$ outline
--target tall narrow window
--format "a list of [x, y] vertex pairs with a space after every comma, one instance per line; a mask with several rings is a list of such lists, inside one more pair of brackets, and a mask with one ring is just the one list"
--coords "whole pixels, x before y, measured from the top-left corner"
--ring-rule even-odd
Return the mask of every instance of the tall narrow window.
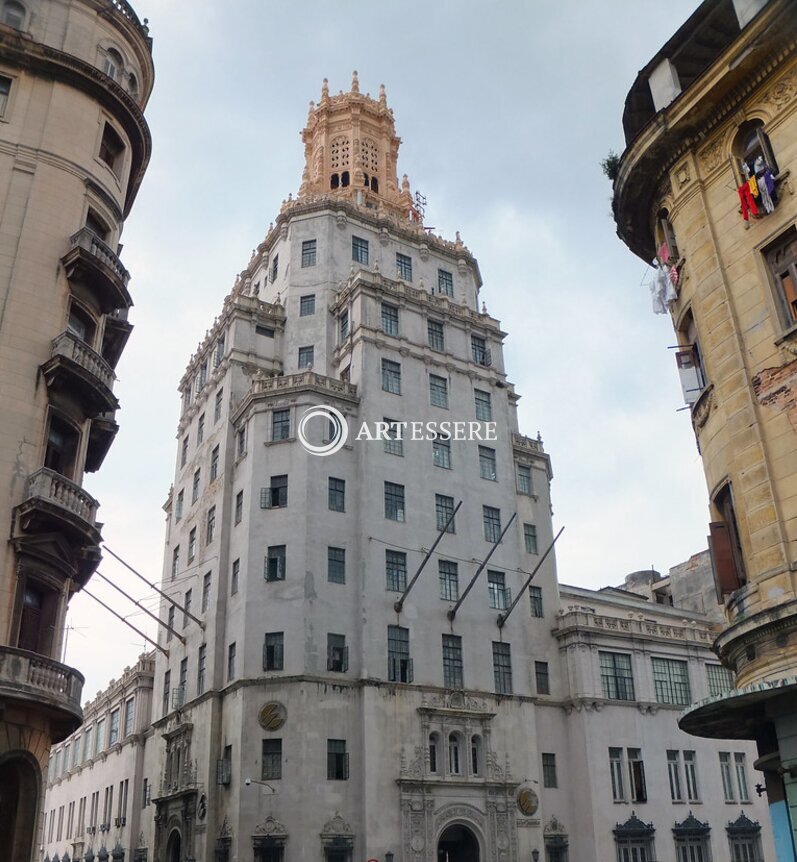
[[511, 592], [505, 584], [505, 574], [502, 572], [488, 570], [488, 577], [487, 575], [489, 604], [491, 608], [501, 610], [506, 610], [509, 606], [511, 602]]
[[484, 538], [490, 542], [497, 543], [500, 537], [501, 533], [500, 510], [496, 508], [488, 506], [483, 506], [483, 516]]
[[670, 793], [672, 801], [677, 802], [683, 801], [683, 794], [681, 784], [681, 773], [680, 752], [676, 750], [667, 750], [667, 760], [669, 783]]
[[210, 469], [210, 482], [214, 481], [218, 476], [219, 460], [220, 448], [218, 444], [211, 452]]
[[278, 738], [262, 739], [262, 748], [261, 779], [265, 781], [272, 781], [282, 779], [282, 740]]
[[488, 391], [478, 390], [474, 390], [475, 411], [476, 419], [483, 421], [492, 421], [492, 410], [491, 395]]
[[205, 415], [201, 414], [198, 420], [197, 431], [197, 445], [201, 444], [204, 439]]
[[746, 759], [744, 753], [735, 752], [734, 755], [734, 760], [739, 797], [740, 802], [750, 803], [746, 771]]
[[192, 504], [196, 503], [199, 497], [200, 486], [201, 478], [201, 470], [197, 469], [194, 474], [192, 484]]
[[436, 375], [429, 375], [429, 392], [431, 405], [447, 409], [449, 405], [448, 386], [448, 381], [443, 377]]
[[242, 522], [244, 496], [242, 491], [240, 491], [236, 494], [234, 510], [234, 523], [238, 524]]
[[441, 599], [452, 602], [457, 601], [459, 597], [458, 584], [458, 565], [455, 561], [439, 560], [438, 565], [439, 572], [440, 594]]
[[352, 236], [352, 260], [357, 263], [367, 266], [369, 263], [369, 245], [368, 241], [356, 236]]
[[434, 465], [446, 469], [451, 469], [451, 447], [449, 439], [438, 436], [432, 443], [433, 449], [433, 461]]
[[315, 294], [308, 295], [300, 296], [300, 317], [307, 316], [311, 316], [315, 314], [316, 302]]
[[388, 626], [388, 680], [394, 682], [409, 683], [413, 681], [412, 663], [410, 658], [409, 637], [409, 629], [401, 626]]
[[381, 327], [384, 332], [389, 335], [395, 336], [399, 336], [399, 310], [396, 306], [386, 303], [381, 303]]
[[684, 398], [686, 404], [691, 405], [697, 401], [708, 382], [696, 325], [690, 309], [684, 316], [679, 332], [680, 349], [676, 351], [675, 356]]
[[269, 546], [267, 552], [265, 563], [265, 579], [268, 581], [278, 581], [285, 580], [286, 574], [286, 545], [279, 545], [277, 546]]
[[444, 323], [434, 320], [427, 320], [427, 333], [429, 346], [436, 350], [441, 351], [445, 351], [445, 346]]
[[544, 616], [543, 607], [543, 603], [542, 588], [534, 585], [529, 585], [530, 610], [531, 616], [535, 618], [541, 618]]
[[550, 694], [550, 683], [549, 666], [547, 662], [535, 661], [535, 674], [536, 690], [538, 695], [546, 695]]
[[389, 591], [402, 592], [406, 589], [407, 581], [407, 570], [406, 553], [401, 551], [386, 550], [386, 560], [385, 564], [386, 572], [386, 589]]
[[453, 297], [454, 293], [453, 284], [453, 276], [451, 272], [439, 269], [438, 270], [438, 291], [439, 293], [448, 297]]
[[187, 589], [184, 595], [183, 610], [183, 627], [186, 627], [189, 619], [189, 614], [191, 613], [192, 599], [192, 589]]
[[236, 643], [234, 642], [228, 645], [227, 677], [228, 681], [234, 679], [236, 675]]
[[341, 512], [345, 512], [345, 480], [333, 477], [329, 477], [328, 482], [328, 508], [332, 511]]
[[272, 412], [272, 441], [287, 440], [290, 435], [290, 409], [284, 409], [282, 410], [276, 410]]
[[691, 802], [698, 802], [700, 799], [697, 775], [696, 758], [696, 753], [692, 750], [687, 750], [683, 752], [685, 782], [687, 799]]
[[538, 554], [537, 536], [536, 525], [526, 523], [523, 526], [525, 547], [528, 554]]
[[713, 501], [714, 508], [719, 512], [722, 520], [710, 523], [709, 547], [712, 558], [718, 596], [733, 592], [747, 582], [745, 563], [735, 512], [731, 483], [726, 483], [716, 494]]
[[270, 274], [270, 281], [273, 283], [276, 279], [278, 275], [279, 269], [279, 257], [276, 253], [271, 261]]
[[332, 672], [345, 673], [348, 669], [348, 650], [345, 635], [334, 633], [327, 633], [327, 670]]
[[206, 530], [206, 540], [207, 544], [211, 544], [213, 542], [215, 534], [216, 510], [215, 506], [212, 506], [208, 511], [207, 515]]
[[209, 572], [203, 576], [203, 580], [201, 604], [201, 610], [204, 614], [208, 609], [210, 597], [211, 581], [211, 573]]
[[556, 767], [556, 757], [554, 753], [542, 753], [543, 788], [558, 788], [558, 781]]
[[518, 464], [516, 468], [516, 482], [517, 492], [520, 494], [530, 496], [532, 495], [532, 480], [531, 467], [527, 465]]
[[388, 392], [395, 394], [401, 394], [401, 367], [400, 363], [382, 358], [381, 362], [382, 376], [382, 390]]
[[623, 772], [623, 755], [622, 748], [609, 747], [609, 760], [612, 789], [612, 797], [614, 802], [625, 802], [625, 792]]
[[314, 346], [305, 346], [298, 349], [298, 369], [309, 369], [313, 367], [314, 361]]
[[473, 361], [480, 365], [485, 366], [491, 365], [491, 353], [487, 346], [486, 339], [480, 336], [472, 335], [471, 340], [472, 355]]
[[100, 146], [99, 157], [114, 173], [118, 178], [121, 173], [121, 168], [125, 146], [120, 136], [110, 124], [106, 122], [104, 128]]
[[480, 445], [478, 448], [480, 471], [481, 478], [493, 481], [497, 481], [496, 454], [495, 449]]
[[346, 748], [346, 741], [337, 739], [327, 739], [327, 780], [347, 780], [349, 777], [349, 758]]
[[449, 635], [442, 635], [443, 655], [443, 680], [445, 688], [463, 688], [462, 640], [460, 636]]
[[454, 498], [446, 495], [436, 494], [435, 499], [436, 525], [438, 531], [446, 530], [449, 533], [455, 533], [455, 519], [451, 519], [454, 512]]
[[[132, 734], [134, 727], [135, 703], [135, 698], [131, 697], [125, 701], [124, 712], [124, 738], [126, 738]], [[76, 742], [75, 747], [75, 753], [78, 750]]]
[[493, 665], [495, 689], [496, 693], [501, 694], [512, 694], [512, 674], [510, 645], [506, 643], [492, 642], [493, 656]]
[[215, 397], [214, 406], [214, 423], [220, 420], [223, 407], [223, 389], [219, 389], [216, 393]]
[[774, 287], [775, 299], [782, 326], [787, 329], [797, 324], [797, 230], [792, 227], [787, 233], [777, 240], [765, 253], [765, 257]]
[[734, 802], [735, 798], [732, 775], [731, 764], [731, 756], [729, 752], [719, 752], [719, 759], [721, 776], [725, 800], [727, 802]]
[[383, 422], [387, 425], [387, 429], [384, 442], [384, 452], [402, 457], [404, 453], [403, 446], [403, 440], [401, 434], [401, 429], [397, 421], [384, 417]]
[[385, 518], [400, 522], [405, 522], [405, 502], [404, 485], [385, 481], [384, 484], [384, 496]]
[[302, 241], [301, 256], [301, 264], [302, 268], [310, 267], [316, 265], [317, 247], [317, 241], [314, 239], [310, 240]]
[[401, 253], [396, 253], [396, 265], [398, 278], [405, 281], [410, 282], [412, 281], [412, 258]]
[[284, 666], [284, 632], [270, 632], [265, 634], [263, 661], [263, 669], [267, 671], [283, 670]]
[[240, 563], [240, 559], [236, 559], [232, 565], [230, 583], [230, 594], [233, 595], [237, 594], [239, 587]]
[[327, 578], [328, 582], [341, 584], [345, 583], [345, 549], [334, 547], [328, 547], [327, 564]]
[[348, 338], [349, 330], [349, 314], [347, 310], [343, 310], [340, 314], [339, 321], [339, 340], [341, 344]]
[[201, 695], [205, 690], [206, 678], [207, 650], [207, 644], [202, 644], [199, 648], [197, 656], [197, 696]]
[[632, 802], [643, 802], [647, 801], [647, 796], [644, 765], [641, 754], [641, 750], [636, 748], [627, 749], [631, 795]]
[[461, 741], [459, 736], [455, 733], [450, 733], [448, 741], [448, 751], [449, 773], [453, 775], [459, 775], [462, 771], [462, 760]]

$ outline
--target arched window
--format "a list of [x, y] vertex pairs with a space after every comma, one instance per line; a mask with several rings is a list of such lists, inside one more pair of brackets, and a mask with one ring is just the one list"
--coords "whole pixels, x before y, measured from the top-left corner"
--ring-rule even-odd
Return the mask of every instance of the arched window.
[[482, 771], [482, 741], [480, 735], [474, 735], [471, 739], [471, 774], [475, 776], [481, 775]]
[[378, 193], [379, 189], [378, 188], [378, 181], [377, 177], [373, 176], [375, 177], [371, 177], [370, 183], [371, 187], [371, 189], [374, 193]]
[[26, 14], [25, 6], [15, 0], [8, 0], [3, 4], [2, 21], [4, 24], [19, 30], [24, 29]]
[[96, 329], [96, 323], [91, 315], [79, 304], [72, 300], [70, 303], [69, 314], [67, 324], [67, 331], [74, 335], [90, 346], [93, 346]]
[[429, 771], [436, 774], [438, 771], [439, 734], [435, 733], [430, 734], [429, 741]]
[[363, 179], [363, 184], [366, 188], [369, 187], [369, 178], [368, 174], [364, 174]]
[[348, 171], [343, 171], [341, 175], [341, 187], [345, 187], [349, 186], [350, 182], [350, 175]]
[[460, 775], [462, 772], [462, 765], [461, 758], [462, 754], [460, 737], [455, 733], [450, 733], [448, 740], [449, 774]]
[[104, 66], [104, 70], [107, 75], [115, 81], [119, 81], [121, 77], [124, 64], [123, 60], [119, 52], [111, 48], [106, 51]]
[[132, 96], [136, 97], [138, 94], [138, 84], [136, 76], [132, 73], [129, 73], [127, 81], [128, 81], [128, 91]]
[[763, 172], [765, 168], [769, 168], [772, 174], [777, 175], [778, 169], [772, 148], [768, 137], [764, 130], [764, 125], [760, 118], [743, 123], [740, 127], [733, 144], [732, 151], [738, 163], [741, 182]]
[[682, 346], [676, 352], [676, 359], [684, 397], [686, 404], [692, 405], [696, 402], [707, 385], [708, 381], [703, 362], [703, 357], [694, 318], [690, 308], [685, 314], [679, 328], [679, 342]]
[[331, 176], [330, 187], [332, 189], [336, 189], [340, 186], [339, 176], [336, 172]]

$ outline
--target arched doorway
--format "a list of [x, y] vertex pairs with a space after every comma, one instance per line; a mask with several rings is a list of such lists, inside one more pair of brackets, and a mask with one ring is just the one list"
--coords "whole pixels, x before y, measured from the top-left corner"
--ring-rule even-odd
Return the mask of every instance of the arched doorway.
[[11, 755], [0, 758], [0, 859], [28, 859], [31, 855], [35, 829], [39, 790], [39, 777], [30, 757], [12, 753]]
[[480, 862], [479, 844], [474, 834], [468, 827], [458, 824], [450, 826], [444, 830], [439, 840], [437, 856], [438, 862]]
[[181, 839], [180, 833], [176, 828], [170, 834], [167, 845], [166, 862], [182, 862]]

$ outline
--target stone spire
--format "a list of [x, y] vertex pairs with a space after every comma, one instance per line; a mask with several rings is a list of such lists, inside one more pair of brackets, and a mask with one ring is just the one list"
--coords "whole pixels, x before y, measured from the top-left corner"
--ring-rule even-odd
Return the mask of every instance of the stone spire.
[[379, 86], [378, 100], [360, 92], [358, 72], [353, 71], [350, 92], [330, 96], [328, 79], [323, 80], [320, 102], [310, 102], [307, 124], [302, 133], [306, 162], [297, 201], [324, 196], [346, 199], [358, 205], [380, 210], [416, 224], [420, 224], [406, 175], [400, 185], [396, 171], [397, 156], [401, 140], [396, 134], [392, 112], [388, 109], [384, 84]]

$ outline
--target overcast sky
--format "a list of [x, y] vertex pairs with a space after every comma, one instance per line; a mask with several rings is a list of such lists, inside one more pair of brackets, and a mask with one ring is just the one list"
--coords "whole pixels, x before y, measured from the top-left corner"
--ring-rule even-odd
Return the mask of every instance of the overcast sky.
[[[352, 69], [358, 69], [361, 90], [375, 95], [383, 82], [402, 142], [398, 167], [428, 199], [426, 223], [450, 239], [457, 229], [479, 262], [484, 283], [481, 297], [509, 334], [505, 347], [506, 366], [520, 396], [520, 431], [541, 438], [552, 459], [554, 524], [567, 528], [556, 548], [559, 581], [593, 588], [622, 582], [626, 573], [652, 566], [663, 572], [706, 546], [707, 498], [703, 474], [670, 347], [676, 341], [668, 316], [653, 316], [646, 285], [651, 271], [617, 239], [610, 206], [611, 188], [599, 165], [609, 150], [623, 151], [621, 119], [625, 96], [637, 72], [691, 13], [697, 0], [510, 2], [406, 0], [399, 2], [268, 2], [264, 0], [133, 0], [139, 16], [149, 18], [156, 69], [156, 86], [146, 113], [153, 137], [153, 158], [125, 230], [122, 259], [132, 274], [134, 332], [118, 368], [121, 430], [99, 474], [87, 477], [87, 487], [99, 500], [106, 544], [155, 582], [161, 577], [164, 534], [163, 504], [173, 477], [179, 382], [188, 360], [287, 194], [298, 192], [303, 164], [302, 130], [310, 98], [318, 100], [324, 76], [333, 92], [349, 89]], [[143, 650], [144, 642], [81, 594], [71, 604], [66, 661], [86, 674], [85, 700], [102, 688]], [[88, 588], [152, 634], [147, 618], [96, 577]], [[153, 593], [107, 556], [99, 568], [156, 609]]]

